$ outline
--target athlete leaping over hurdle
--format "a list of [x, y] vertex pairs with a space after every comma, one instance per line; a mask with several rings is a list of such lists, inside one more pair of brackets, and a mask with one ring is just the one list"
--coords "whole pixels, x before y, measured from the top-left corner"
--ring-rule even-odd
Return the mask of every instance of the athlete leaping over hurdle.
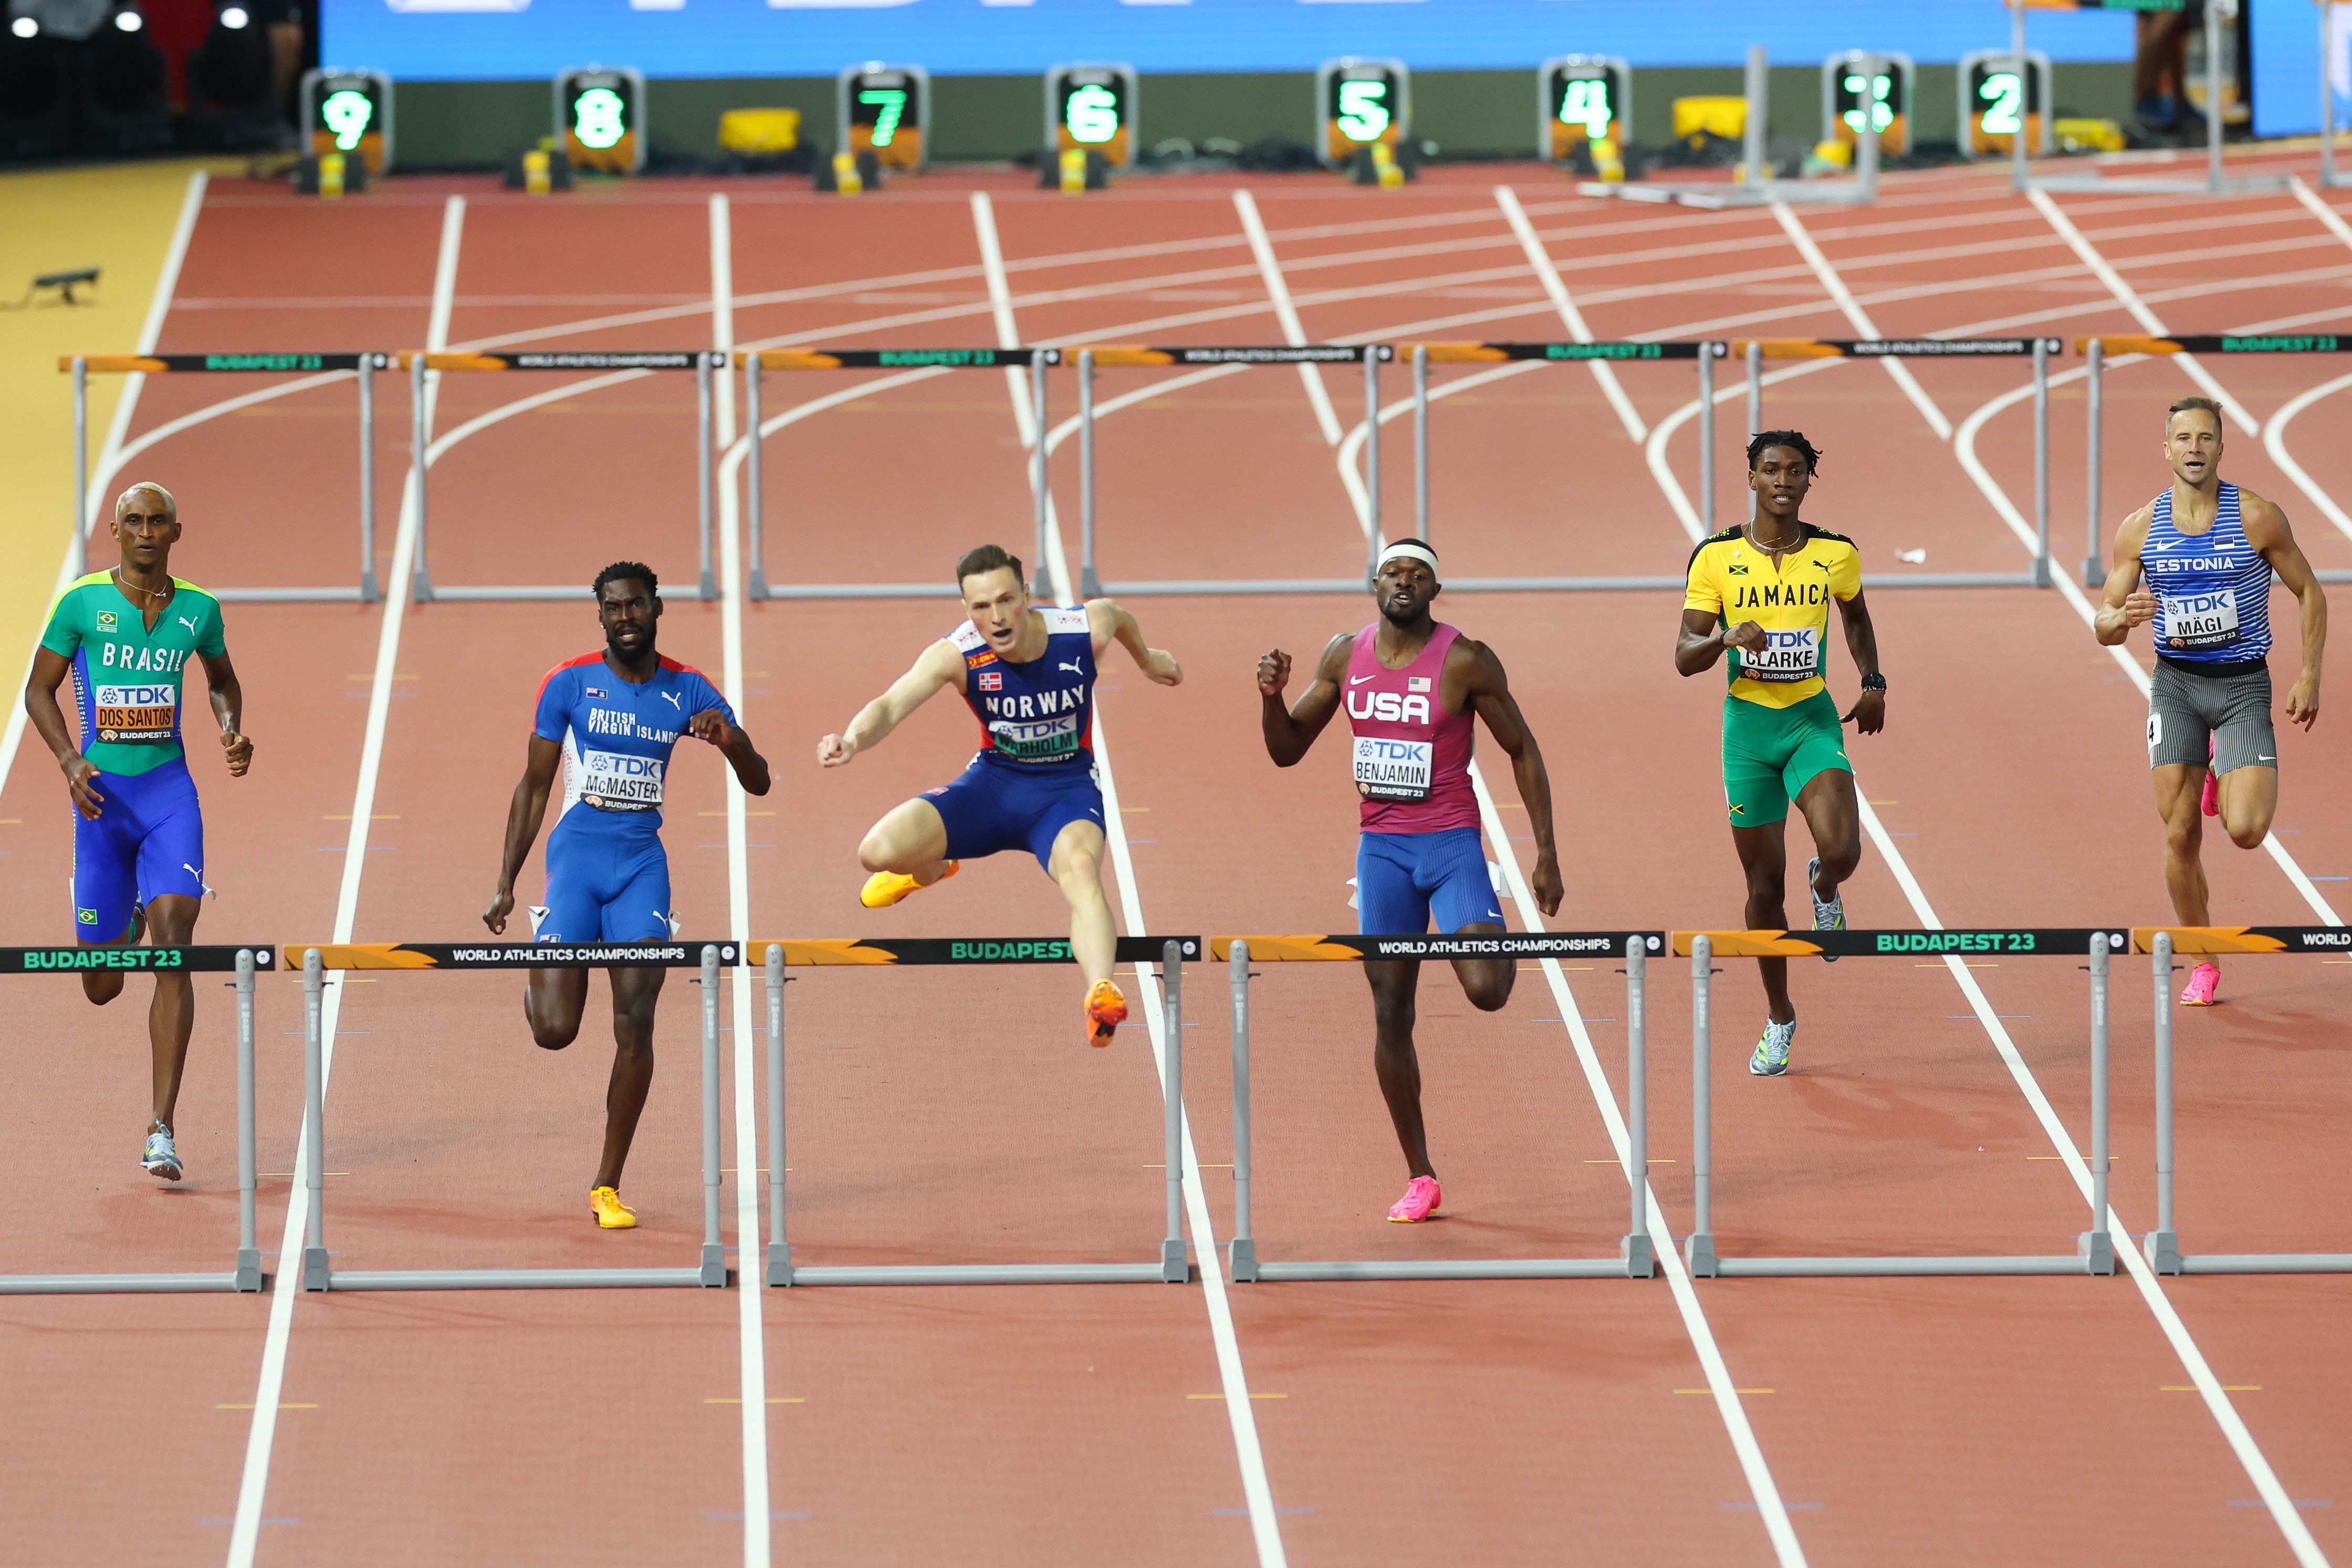
[[1027, 848], [1059, 885], [1072, 910], [1072, 948], [1087, 984], [1084, 1011], [1090, 1045], [1106, 1047], [1127, 1015], [1126, 998], [1112, 980], [1117, 934], [1098, 876], [1105, 845], [1103, 800], [1094, 774], [1092, 697], [1097, 658], [1113, 639], [1126, 647], [1148, 679], [1171, 687], [1181, 682], [1181, 669], [1170, 653], [1145, 646], [1136, 617], [1110, 598], [1096, 598], [1078, 607], [1033, 607], [1020, 560], [992, 543], [965, 552], [955, 570], [968, 620], [926, 648], [908, 671], [862, 710], [844, 731], [823, 736], [816, 752], [823, 767], [841, 767], [884, 739], [934, 694], [951, 688], [962, 696], [982, 726], [982, 749], [955, 782], [900, 804], [868, 830], [858, 850], [868, 878], [859, 897], [870, 908], [887, 907], [956, 873], [962, 859]]

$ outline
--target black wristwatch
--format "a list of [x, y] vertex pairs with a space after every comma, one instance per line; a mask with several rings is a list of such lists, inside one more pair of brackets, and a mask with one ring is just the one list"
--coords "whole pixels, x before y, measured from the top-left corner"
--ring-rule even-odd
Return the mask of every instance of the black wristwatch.
[[1883, 673], [1872, 673], [1863, 676], [1860, 682], [1860, 689], [1864, 691], [1873, 691], [1885, 692], [1887, 688], [1887, 682]]

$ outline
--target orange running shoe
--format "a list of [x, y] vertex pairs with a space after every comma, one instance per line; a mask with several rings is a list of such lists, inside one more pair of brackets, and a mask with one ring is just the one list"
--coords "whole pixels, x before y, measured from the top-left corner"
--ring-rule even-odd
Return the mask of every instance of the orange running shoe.
[[960, 868], [960, 861], [949, 860], [940, 877], [933, 884], [920, 884], [910, 875], [889, 872], [877, 872], [870, 876], [861, 889], [860, 901], [865, 907], [877, 909], [889, 907], [927, 886], [934, 886], [954, 876]]
[[1088, 1044], [1097, 1048], [1111, 1043], [1117, 1028], [1128, 1016], [1128, 1005], [1123, 994], [1112, 980], [1105, 979], [1095, 983], [1087, 994], [1085, 1007]]
[[607, 1229], [624, 1229], [636, 1227], [635, 1210], [619, 1200], [616, 1189], [611, 1186], [599, 1186], [592, 1189], [591, 1199], [592, 1213], [600, 1227]]

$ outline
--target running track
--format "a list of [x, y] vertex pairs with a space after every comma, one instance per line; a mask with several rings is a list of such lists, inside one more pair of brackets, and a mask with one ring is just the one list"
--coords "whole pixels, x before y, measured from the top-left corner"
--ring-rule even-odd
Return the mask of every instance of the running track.
[[[0, 1307], [16, 1417], [0, 1436], [0, 1527], [33, 1561], [2315, 1562], [2350, 1555], [2342, 1339], [2352, 1286], [2332, 1279], [1648, 1282], [11, 1300]], [[202, 198], [160, 349], [1192, 342], [1562, 336], [1570, 328], [1489, 173], [1444, 170], [1402, 194], [1318, 180], [1135, 183], [1070, 202], [990, 176], [934, 176], [856, 203], [676, 184], [583, 192], [564, 205], [407, 182], [339, 208], [222, 184]], [[447, 376], [436, 392], [431, 568], [439, 582], [583, 580], [614, 555], [644, 555], [673, 596], [664, 649], [711, 671], [779, 769], [770, 796], [730, 800], [713, 760], [682, 763], [668, 842], [692, 932], [999, 934], [1058, 924], [1050, 886], [1009, 861], [883, 916], [857, 909], [855, 836], [890, 802], [940, 780], [969, 743], [944, 707], [842, 774], [808, 759], [953, 609], [909, 604], [700, 605], [692, 581], [691, 390], [682, 377]], [[1532, 246], [1599, 337], [2186, 331], [2341, 321], [2352, 233], [2290, 195], [2173, 209], [2149, 197], [2030, 205], [1973, 171], [1890, 180], [1874, 210], [1706, 215], [1592, 204], [1516, 173]], [[258, 766], [233, 785], [199, 752], [213, 838], [209, 939], [449, 938], [475, 929], [539, 672], [594, 644], [586, 609], [535, 605], [232, 607]], [[1717, 1229], [1723, 1250], [2057, 1251], [2082, 1227], [2083, 984], [2071, 964], [1799, 970], [1801, 1072], [1759, 1085], [1738, 1069], [1752, 980], [1727, 964], [1717, 1064]], [[793, 985], [793, 1152], [796, 1239], [809, 1262], [1148, 1256], [1161, 1174], [1150, 1047], [1076, 1048], [1066, 976], [817, 973]], [[1858, 744], [1873, 839], [1849, 905], [1861, 924], [2160, 919], [2137, 692], [2070, 595], [2023, 591], [1881, 593], [1874, 599], [1893, 679], [1889, 730]], [[1259, 984], [1257, 1228], [1267, 1257], [1606, 1251], [1622, 1227], [1622, 1192], [1596, 1076], [1622, 1096], [1622, 995], [1609, 966], [1534, 969], [1508, 1011], [1477, 1019], [1434, 975], [1423, 1009], [1433, 1131], [1451, 1219], [1420, 1231], [1377, 1223], [1396, 1184], [1367, 1062], [1361, 978], [1339, 968], [1276, 969]], [[328, 1241], [343, 1267], [678, 1260], [689, 1253], [695, 1204], [694, 991], [673, 975], [660, 1079], [627, 1184], [646, 1225], [624, 1238], [580, 1223], [606, 1065], [593, 1023], [582, 1046], [548, 1058], [528, 1047], [510, 981], [387, 975], [334, 1000]], [[1308, 656], [1362, 605], [1334, 598], [1138, 601], [1149, 634], [1183, 660], [1186, 685], [1150, 689], [1116, 661], [1104, 681], [1103, 752], [1120, 805], [1116, 895], [1129, 930], [1313, 931], [1348, 921], [1352, 815], [1338, 751], [1278, 775], [1261, 760], [1248, 679], [1267, 647]], [[1475, 595], [1449, 611], [1508, 666], [1549, 759], [1570, 897], [1558, 924], [1712, 924], [1737, 918], [1733, 861], [1717, 827], [1712, 684], [1669, 676], [1664, 595]], [[1453, 573], [1668, 573], [1698, 523], [1688, 366], [1628, 367], [1621, 401], [1581, 367], [1440, 374], [1433, 530]], [[1103, 374], [1104, 569], [1112, 577], [1340, 575], [1363, 553], [1341, 458], [1362, 419], [1354, 374]], [[806, 581], [941, 574], [960, 549], [1029, 538], [1015, 396], [995, 372], [851, 379], [770, 377], [771, 577]], [[132, 1185], [137, 996], [97, 1019], [63, 986], [19, 986], [16, 1133], [4, 1166], [25, 1198], [16, 1263], [215, 1268], [234, 1214], [225, 998], [205, 1001], [183, 1120], [199, 1177], [183, 1194]], [[2180, 1019], [2181, 1229], [2198, 1249], [2340, 1246], [2350, 1210], [2326, 1155], [2352, 1083], [2328, 1048], [2345, 996], [2319, 960], [2236, 963], [2227, 1007]], [[2022, 566], [2004, 516], [2030, 503], [2030, 432], [2014, 368], [1776, 366], [1767, 421], [1811, 432], [1826, 451], [1818, 515], [1853, 533], [1874, 572]], [[333, 580], [349, 574], [350, 387], [151, 381], [122, 436], [196, 417], [131, 460], [172, 486], [189, 519], [182, 570], [207, 585]], [[2352, 761], [2341, 714], [2286, 736], [2278, 855], [2210, 852], [2218, 919], [2287, 922], [2342, 905], [2352, 833], [2329, 783]], [[2277, 453], [2325, 496], [2352, 495], [2337, 421], [2305, 395], [2338, 368], [2286, 357], [2208, 366], [2256, 427], [2231, 429], [2229, 471], [2286, 509], [2321, 565], [2352, 564], [2352, 527], [2325, 516]], [[1231, 1218], [1222, 971], [1196, 972], [1186, 1046], [1194, 1206], [1221, 1239]], [[2151, 1224], [2144, 964], [2118, 965], [2114, 1203], [2124, 1229]], [[1672, 963], [1651, 986], [1656, 1201], [1687, 1228], [1687, 981]], [[299, 1101], [299, 996], [282, 979], [265, 993], [261, 1036], [264, 1247], [281, 1236]], [[68, 869], [64, 810], [36, 746], [7, 772], [0, 835], [12, 887], [53, 889]], [[2176, 363], [2109, 377], [2108, 511], [2117, 516], [2163, 478], [2129, 436], [2189, 383]], [[2062, 563], [2081, 553], [2079, 388], [2062, 385], [2053, 463]], [[729, 991], [730, 1165], [749, 1161], [753, 999]], [[404, 385], [388, 378], [379, 570], [396, 584]], [[1388, 426], [1389, 532], [1404, 531], [1404, 423]], [[52, 907], [13, 900], [7, 941], [51, 940]], [[1495, 824], [1528, 862], [1508, 782], [1495, 773]], [[1074, 553], [1076, 465], [1054, 463], [1057, 511]]]

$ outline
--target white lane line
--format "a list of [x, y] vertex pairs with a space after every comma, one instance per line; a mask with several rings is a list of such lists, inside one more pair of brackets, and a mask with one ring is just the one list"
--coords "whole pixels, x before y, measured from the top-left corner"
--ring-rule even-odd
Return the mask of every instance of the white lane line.
[[[1883, 335], [1834, 268], [1830, 264], [1790, 205], [1782, 201], [1770, 204], [1774, 216], [1843, 313], [1865, 338], [1877, 339]], [[1953, 434], [1952, 426], [1903, 361], [1889, 357], [1880, 362], [1943, 441], [1949, 442]]]
[[[772, 1560], [770, 1485], [763, 1310], [764, 1296], [759, 1180], [757, 1060], [765, 1039], [755, 1033], [751, 968], [746, 961], [732, 972], [734, 1146], [736, 1157], [736, 1292], [739, 1305], [740, 1439], [743, 1488], [743, 1559], [747, 1568], [767, 1568]], [[740, 722], [744, 722], [743, 658], [744, 575], [736, 508], [723, 508], [719, 540], [724, 692]], [[730, 932], [741, 952], [749, 952], [749, 870], [746, 794], [722, 758], [726, 776]], [[714, 193], [709, 199], [709, 237], [714, 349], [730, 352], [735, 347], [730, 208], [728, 195]], [[716, 376], [715, 440], [723, 451], [736, 439], [732, 373], [723, 368]]]
[[[1249, 190], [1234, 189], [1232, 198], [1287, 344], [1304, 347], [1308, 341], [1256, 205]], [[1303, 363], [1297, 366], [1327, 445], [1337, 446], [1343, 433], [1317, 365]]]
[[[292, 1185], [272, 1294], [271, 1308], [227, 1557], [228, 1568], [251, 1568], [257, 1548], [296, 1300], [300, 1294], [300, 1260], [308, 1217], [308, 1188], [299, 1177]], [[413, 470], [404, 488], [381, 628], [331, 941], [348, 942], [354, 926], [408, 594], [398, 586], [407, 583], [416, 544], [416, 498]], [[450, 196], [445, 204], [427, 350], [440, 353], [446, 344], [467, 205], [463, 197]], [[329, 985], [322, 1002], [323, 1071], [331, 1074], [343, 985]], [[305, 1133], [299, 1140], [293, 1169], [301, 1173], [316, 1157]], [[439, 387], [440, 373], [430, 374], [425, 390], [427, 430]]]
[[2263, 433], [2264, 447], [2273, 459], [2321, 510], [2340, 531], [2352, 538], [2352, 519], [2322, 487], [2316, 484], [2285, 448], [2284, 438], [2286, 425], [2314, 403], [2352, 384], [2352, 375], [2340, 377], [2301, 394], [2275, 413]]
[[[1775, 1553], [1782, 1568], [1801, 1568], [1806, 1561], [1783, 1500], [1745, 1412], [1738, 1392], [1674, 1242], [1670, 1225], [1643, 1172], [1643, 1177], [1648, 1228], [1657, 1258]], [[1539, 962], [1622, 1170], [1631, 1171], [1630, 1138], [1612, 1088], [1596, 1053], [1579, 1006], [1558, 960], [1547, 957]], [[1470, 773], [1483, 824], [1527, 931], [1547, 930], [1507, 830], [1478, 766], [1473, 763]]]
[[[181, 269], [204, 204], [209, 175], [201, 170], [191, 174], [134, 352], [141, 355], [153, 354], [174, 296]], [[113, 497], [106, 493], [123, 459], [125, 439], [146, 379], [144, 373], [128, 374], [89, 479], [87, 513], [76, 521], [86, 540], [100, 515], [110, 513]], [[0, 786], [11, 773], [27, 721], [22, 683], [14, 685], [5, 731], [0, 731]], [[68, 586], [73, 556], [69, 540], [58, 560], [51, 601]], [[34, 646], [37, 649], [50, 605], [42, 605], [43, 626], [36, 629]], [[32, 651], [28, 649], [25, 668], [29, 669]]]
[[2352, 226], [2338, 211], [2321, 199], [2304, 181], [2300, 175], [2290, 175], [2290, 188], [2300, 202], [2339, 239], [2348, 246], [2352, 246]]
[[[1259, 1568], [1286, 1568], [1286, 1558], [1222, 1270], [1223, 1265], [1205, 1198], [1188, 1110], [1180, 1110], [1182, 1136], [1182, 1187], [1189, 1226]], [[1122, 817], [1100, 701], [1097, 701], [1095, 745], [1097, 775], [1105, 799], [1106, 829], [1127, 931], [1148, 932]], [[983, 193], [973, 194], [971, 210], [997, 312], [1001, 346], [1019, 346], [991, 205]], [[1151, 1039], [1158, 1083], [1165, 1085], [1167, 1052], [1181, 1048], [1181, 1041], [1167, 1039], [1156, 965], [1139, 964], [1138, 993]], [[1073, 583], [1049, 489], [1046, 548], [1055, 584]], [[1025, 391], [1015, 374], [1007, 379], [1017, 427], [1025, 448], [1044, 435], [1035, 428]]]
[[[1575, 342], [1591, 342], [1596, 340], [1575, 303], [1546, 247], [1537, 234], [1514, 190], [1507, 185], [1497, 185], [1493, 193], [1533, 269]], [[1588, 362], [1592, 374], [1632, 438], [1638, 443], [1646, 439], [1647, 430], [1612, 366], [1605, 361]]]
[[[2029, 198], [2079, 258], [2150, 335], [2168, 336], [2170, 331], [2047, 194], [2036, 188], [2029, 192]], [[2260, 422], [2221, 384], [2193, 354], [2168, 355], [2209, 395], [2221, 403], [2243, 431], [2252, 435], [2261, 429]]]

